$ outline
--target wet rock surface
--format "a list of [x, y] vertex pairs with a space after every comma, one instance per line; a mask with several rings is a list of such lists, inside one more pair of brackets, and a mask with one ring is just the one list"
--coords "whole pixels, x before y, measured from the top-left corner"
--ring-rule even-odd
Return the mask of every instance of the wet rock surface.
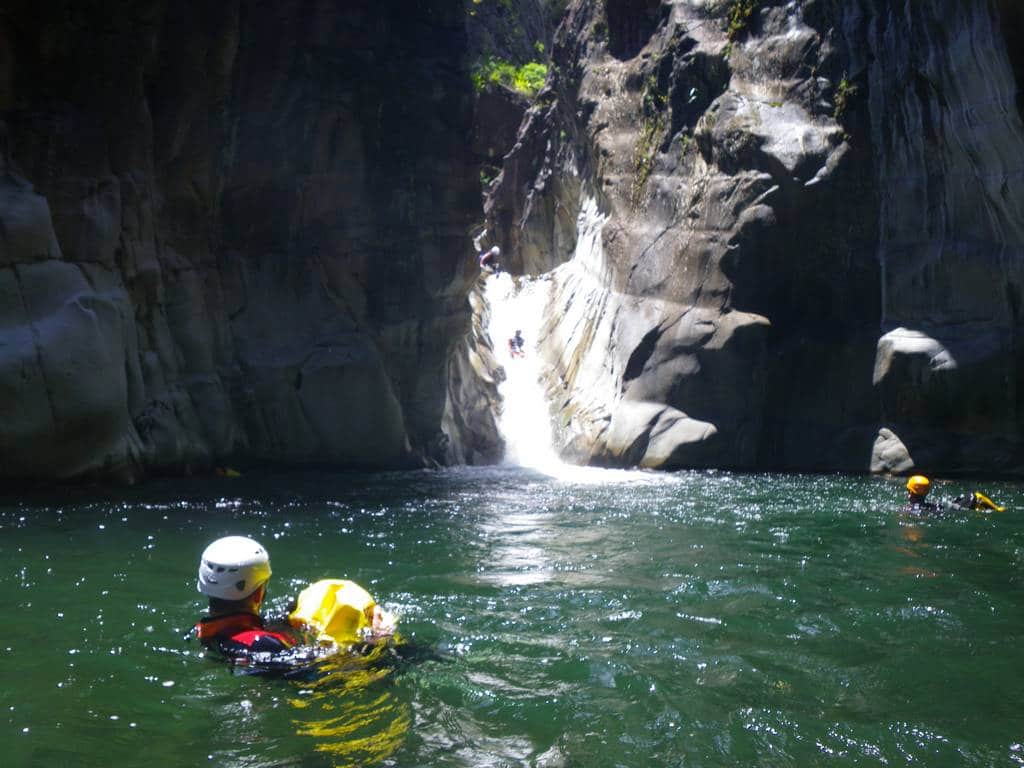
[[1001, 30], [1020, 30], [1020, 16], [1005, 3], [964, 5], [938, 0], [896, 8], [885, 2], [712, 3], [574, 2], [555, 42], [556, 75], [527, 118], [488, 202], [488, 218], [518, 270], [532, 274], [553, 269], [555, 283], [543, 347], [564, 455], [582, 462], [660, 467], [719, 466], [746, 468], [1021, 472], [1021, 309], [1022, 135], [1014, 66]]

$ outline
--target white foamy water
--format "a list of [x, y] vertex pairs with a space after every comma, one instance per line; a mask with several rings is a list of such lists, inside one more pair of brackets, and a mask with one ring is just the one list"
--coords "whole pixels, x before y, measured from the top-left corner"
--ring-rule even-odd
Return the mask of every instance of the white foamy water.
[[[548, 297], [549, 282], [541, 279], [520, 278], [517, 285], [507, 272], [488, 278], [485, 294], [490, 308], [489, 334], [495, 347], [496, 356], [506, 373], [506, 379], [499, 387], [504, 406], [498, 425], [507, 444], [506, 462], [543, 471], [561, 462], [554, 450], [548, 408], [540, 381], [541, 361], [536, 352], [536, 343]], [[519, 329], [525, 339], [525, 356], [512, 358], [508, 341]]]
[[[488, 278], [484, 294], [490, 309], [489, 332], [498, 362], [504, 367], [506, 378], [498, 387], [504, 405], [498, 425], [506, 444], [505, 463], [529, 468], [545, 475], [572, 483], [597, 484], [654, 480], [657, 476], [652, 472], [616, 470], [577, 466], [563, 462], [555, 450], [549, 408], [541, 378], [543, 363], [535, 348], [548, 305], [552, 281], [544, 277], [534, 278], [522, 277], [515, 280], [506, 272]], [[525, 356], [512, 358], [508, 342], [519, 329], [525, 340]], [[658, 482], [665, 482], [664, 476], [660, 476]]]

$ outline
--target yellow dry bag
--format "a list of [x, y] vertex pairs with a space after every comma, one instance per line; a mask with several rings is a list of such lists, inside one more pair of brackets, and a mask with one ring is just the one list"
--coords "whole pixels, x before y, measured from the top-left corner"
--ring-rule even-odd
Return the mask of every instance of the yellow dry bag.
[[317, 641], [321, 643], [351, 644], [361, 640], [365, 630], [371, 629], [375, 602], [368, 592], [352, 581], [336, 579], [324, 579], [311, 584], [299, 594], [296, 608], [289, 616], [289, 621], [292, 626], [317, 632]]
[[974, 499], [974, 508], [979, 509], [986, 508], [997, 512], [1001, 512], [1005, 511], [1005, 507], [998, 505], [985, 495], [980, 492], [975, 491], [973, 495]]

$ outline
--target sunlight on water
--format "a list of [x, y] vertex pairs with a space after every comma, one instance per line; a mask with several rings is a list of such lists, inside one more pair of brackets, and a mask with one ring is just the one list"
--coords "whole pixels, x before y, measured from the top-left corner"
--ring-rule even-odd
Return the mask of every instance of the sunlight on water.
[[[1016, 483], [989, 483], [981, 489], [1011, 509], [1003, 514], [963, 513], [933, 520], [902, 516], [902, 483], [869, 477], [740, 475], [725, 472], [635, 473], [637, 480], [579, 485], [518, 466], [368, 475], [321, 473], [164, 481], [116, 492], [93, 488], [0, 502], [0, 609], [7, 620], [0, 711], [5, 766], [199, 766], [575, 766], [965, 766], [1024, 765], [1019, 700], [1024, 678], [1024, 493]], [[204, 606], [194, 587], [197, 559], [208, 541], [229, 533], [253, 536], [268, 547], [273, 563], [268, 612], [279, 615], [302, 587], [319, 578], [354, 578], [399, 618], [407, 655], [335, 658], [303, 679], [238, 677], [184, 637]], [[976, 485], [936, 480], [934, 494], [947, 498]]]

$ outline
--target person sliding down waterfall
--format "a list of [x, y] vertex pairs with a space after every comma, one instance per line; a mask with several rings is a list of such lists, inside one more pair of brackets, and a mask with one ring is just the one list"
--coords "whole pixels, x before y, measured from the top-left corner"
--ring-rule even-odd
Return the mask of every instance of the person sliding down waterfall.
[[481, 252], [478, 257], [481, 271], [496, 275], [500, 270], [500, 266], [497, 260], [500, 255], [500, 247], [496, 245], [487, 251]]
[[497, 259], [500, 255], [500, 248], [496, 245], [485, 251], [482, 248], [481, 242], [487, 234], [487, 230], [485, 229], [473, 238], [473, 245], [478, 254], [478, 262], [481, 271], [488, 274], [496, 274], [501, 270]]
[[525, 352], [524, 348], [525, 340], [522, 335], [521, 330], [517, 329], [512, 337], [508, 341], [510, 356], [514, 358], [520, 358], [525, 356]]

